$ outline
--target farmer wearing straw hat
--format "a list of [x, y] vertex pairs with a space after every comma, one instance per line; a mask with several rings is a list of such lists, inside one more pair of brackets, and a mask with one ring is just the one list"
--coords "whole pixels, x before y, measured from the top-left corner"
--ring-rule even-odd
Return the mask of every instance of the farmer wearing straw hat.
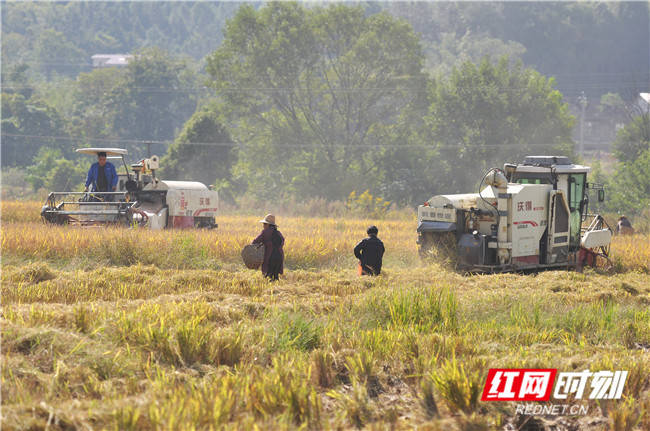
[[277, 226], [275, 220], [275, 216], [271, 214], [267, 214], [260, 222], [264, 225], [262, 232], [253, 240], [252, 244], [259, 244], [264, 246], [264, 259], [261, 267], [262, 273], [272, 281], [279, 280], [279, 274], [283, 274], [283, 264], [284, 256], [283, 249], [284, 239], [281, 233], [277, 230]]
[[634, 229], [631, 224], [631, 223], [628, 218], [624, 215], [622, 215], [617, 221], [616, 230], [616, 234], [619, 235], [630, 235], [634, 233]]

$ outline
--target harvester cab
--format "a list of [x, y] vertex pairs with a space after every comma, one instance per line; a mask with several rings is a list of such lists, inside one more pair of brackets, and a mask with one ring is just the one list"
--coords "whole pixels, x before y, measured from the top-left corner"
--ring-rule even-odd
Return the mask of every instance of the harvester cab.
[[218, 205], [218, 193], [199, 182], [187, 181], [167, 181], [157, 178], [156, 173], [160, 165], [158, 156], [154, 155], [131, 164], [131, 173], [124, 157], [128, 150], [117, 148], [83, 148], [75, 151], [83, 154], [96, 155], [101, 152], [106, 153], [108, 159], [116, 160], [120, 158], [124, 169], [124, 173], [118, 173], [118, 182], [115, 192], [53, 192], [49, 194], [46, 202], [41, 211], [42, 218], [47, 222], [56, 224], [103, 225], [113, 224], [133, 226], [137, 225], [154, 229], [171, 228], [216, 228], [215, 217]]
[[418, 242], [421, 255], [426, 255], [435, 248], [444, 250], [455, 257], [461, 269], [478, 272], [499, 272], [560, 267], [581, 267], [586, 264], [594, 264], [600, 260], [608, 261], [609, 247], [612, 231], [599, 214], [588, 214], [588, 189], [597, 190], [600, 202], [605, 198], [602, 185], [587, 183], [589, 167], [574, 164], [565, 156], [528, 156], [519, 164], [506, 163], [503, 169], [492, 168], [483, 176], [478, 194], [436, 195], [418, 208]]

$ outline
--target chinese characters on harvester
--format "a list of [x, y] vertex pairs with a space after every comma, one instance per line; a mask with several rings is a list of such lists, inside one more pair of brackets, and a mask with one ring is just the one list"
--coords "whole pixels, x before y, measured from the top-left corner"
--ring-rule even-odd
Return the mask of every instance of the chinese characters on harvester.
[[[602, 371], [592, 372], [588, 370], [577, 372], [562, 372], [558, 373], [557, 369], [489, 369], [481, 400], [486, 401], [549, 401], [553, 392], [553, 399], [564, 400], [570, 397], [574, 400], [588, 399], [593, 400], [621, 398], [628, 371]], [[575, 415], [584, 415], [588, 413], [588, 406], [580, 404], [554, 404], [546, 405], [526, 403], [516, 405], [516, 414], [533, 415], [541, 414], [554, 415], [568, 414]]]

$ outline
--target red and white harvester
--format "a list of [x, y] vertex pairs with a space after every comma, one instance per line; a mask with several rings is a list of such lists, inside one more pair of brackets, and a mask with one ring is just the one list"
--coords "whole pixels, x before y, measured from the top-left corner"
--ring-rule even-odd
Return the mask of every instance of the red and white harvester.
[[118, 183], [116, 192], [53, 192], [49, 194], [46, 202], [41, 211], [41, 216], [45, 221], [56, 224], [100, 225], [114, 224], [132, 226], [137, 225], [153, 229], [172, 228], [216, 228], [215, 218], [219, 201], [217, 192], [212, 190], [202, 183], [190, 181], [174, 181], [162, 180], [156, 177], [156, 172], [159, 168], [159, 158], [155, 155], [132, 164], [130, 173], [124, 158], [127, 153], [127, 149], [113, 148], [84, 148], [75, 150], [82, 154], [96, 155], [101, 152], [106, 153], [109, 159], [121, 159], [126, 172], [118, 174]]
[[418, 243], [422, 255], [427, 255], [431, 249], [440, 245], [457, 260], [460, 268], [477, 272], [499, 272], [553, 268], [580, 268], [584, 265], [602, 262], [605, 267], [609, 262], [608, 256], [612, 231], [599, 214], [588, 214], [588, 189], [597, 190], [599, 202], [604, 200], [603, 185], [586, 182], [590, 167], [574, 164], [565, 156], [529, 156], [520, 164], [505, 164], [503, 169], [492, 168], [483, 177], [478, 193], [434, 196], [418, 208]]

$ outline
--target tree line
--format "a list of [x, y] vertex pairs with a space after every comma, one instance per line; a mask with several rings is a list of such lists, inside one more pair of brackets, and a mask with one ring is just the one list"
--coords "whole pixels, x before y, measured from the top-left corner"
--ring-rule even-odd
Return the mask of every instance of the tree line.
[[[270, 3], [263, 5], [242, 5], [225, 25], [222, 42], [202, 61], [154, 47], [134, 51], [135, 57], [125, 68], [99, 69], [36, 84], [27, 63], [3, 64], [2, 85], [2, 166], [30, 166], [33, 186], [51, 186], [62, 176], [46, 172], [49, 166], [73, 169], [56, 161], [73, 159], [72, 148], [85, 145], [126, 146], [139, 157], [145, 151], [144, 141], [155, 142], [154, 151], [163, 155], [164, 176], [176, 179], [194, 179], [219, 186], [225, 196], [250, 195], [261, 199], [308, 198], [345, 199], [351, 192], [367, 190], [392, 202], [411, 205], [438, 193], [475, 192], [483, 169], [535, 153], [573, 155], [571, 129], [574, 121], [557, 82], [529, 66], [521, 50], [496, 49], [491, 55], [432, 65], [426, 49], [445, 45], [413, 30], [421, 24], [398, 17], [390, 7], [351, 6], [342, 4], [320, 7], [289, 3]], [[622, 164], [641, 163], [634, 169], [619, 169], [633, 173], [636, 182], [647, 167], [648, 136], [637, 138], [647, 119], [642, 115], [623, 130], [616, 147]], [[454, 5], [447, 11], [460, 10], [471, 18], [471, 6]], [[628, 160], [628, 142], [634, 142], [639, 154]], [[465, 48], [480, 40], [465, 33]], [[647, 205], [647, 194], [634, 204], [636, 209]], [[483, 39], [490, 46], [494, 28]]]

